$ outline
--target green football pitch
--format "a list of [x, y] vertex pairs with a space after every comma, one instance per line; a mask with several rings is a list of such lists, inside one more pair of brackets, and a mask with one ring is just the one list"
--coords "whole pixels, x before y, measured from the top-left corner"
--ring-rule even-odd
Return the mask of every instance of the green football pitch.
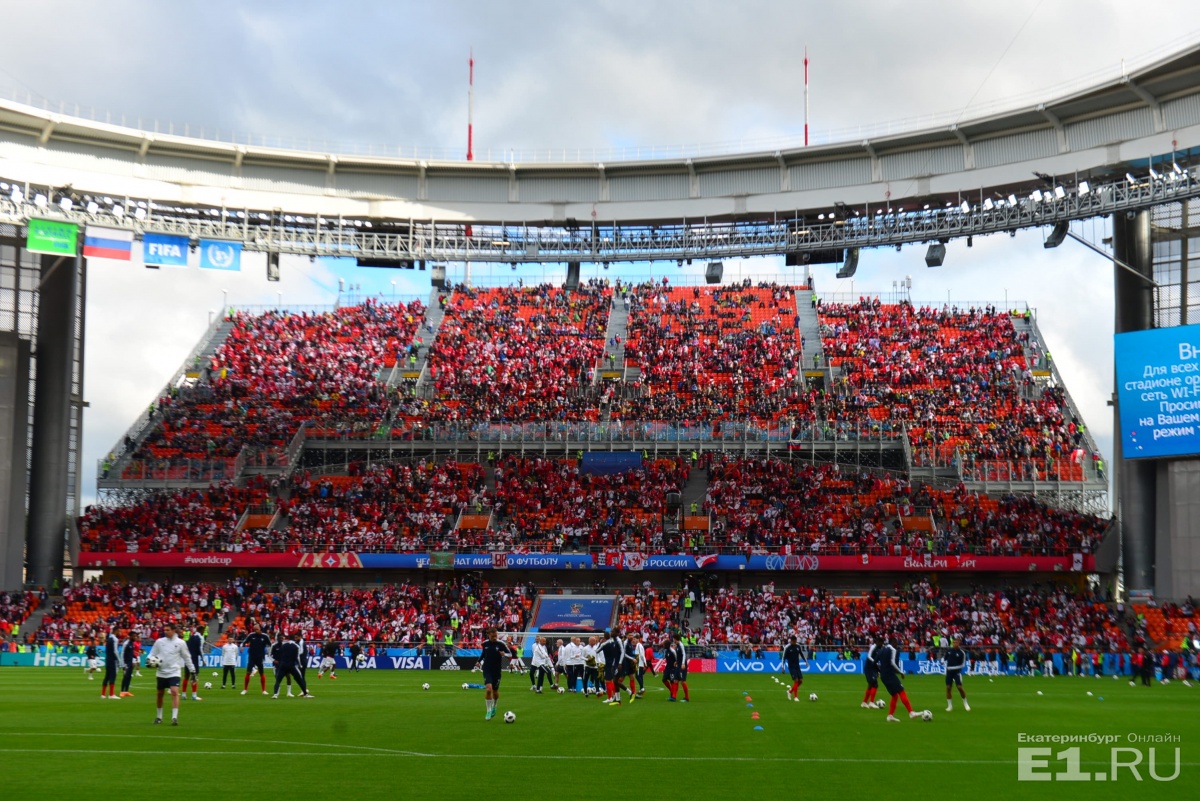
[[[79, 669], [0, 668], [0, 754], [5, 798], [60, 798], [78, 794], [136, 799], [216, 793], [238, 798], [285, 797], [368, 799], [420, 796], [471, 799], [543, 792], [580, 799], [628, 797], [635, 790], [651, 797], [709, 798], [860, 797], [872, 786], [887, 798], [971, 797], [1125, 799], [1193, 795], [1200, 771], [1200, 687], [1179, 684], [1130, 687], [1126, 679], [968, 677], [969, 713], [955, 695], [955, 710], [947, 714], [941, 676], [912, 676], [906, 683], [915, 708], [932, 710], [933, 721], [885, 722], [886, 712], [859, 708], [864, 684], [860, 677], [814, 675], [805, 679], [802, 702], [787, 702], [784, 687], [769, 675], [692, 675], [692, 703], [669, 703], [660, 683], [650, 680], [644, 699], [615, 708], [575, 695], [532, 694], [525, 676], [504, 676], [499, 711], [514, 710], [517, 722], [485, 721], [483, 690], [461, 690], [462, 681], [478, 681], [479, 673], [376, 671], [311, 681], [314, 699], [269, 699], [252, 684], [252, 695], [213, 688], [201, 702], [182, 702], [179, 727], [155, 724], [152, 673], [135, 680], [132, 699], [100, 700], [100, 680], [88, 681]], [[1055, 742], [1051, 739], [1090, 735], [1092, 741]]]

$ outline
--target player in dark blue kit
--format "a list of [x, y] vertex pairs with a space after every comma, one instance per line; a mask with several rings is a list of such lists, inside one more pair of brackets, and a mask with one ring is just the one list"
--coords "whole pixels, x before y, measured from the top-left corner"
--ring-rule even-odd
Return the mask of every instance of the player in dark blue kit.
[[303, 652], [299, 643], [300, 635], [296, 633], [292, 633], [289, 638], [281, 642], [274, 653], [275, 675], [275, 682], [272, 698], [277, 700], [279, 689], [285, 678], [289, 678], [295, 681], [301, 691], [301, 697], [309, 698], [313, 696], [308, 692], [305, 678], [299, 668], [300, 661], [304, 658]]
[[803, 681], [803, 677], [800, 663], [802, 658], [802, 649], [797, 643], [796, 636], [791, 636], [783, 652], [783, 664], [789, 674], [793, 684], [787, 691], [787, 700], [798, 700], [798, 692]]
[[608, 697], [604, 703], [620, 706], [620, 691], [626, 689], [623, 682], [622, 666], [625, 658], [625, 652], [619, 629], [614, 629], [607, 633], [607, 638], [597, 649], [604, 657], [604, 678]]
[[192, 700], [204, 700], [198, 696], [198, 685], [199, 671], [202, 665], [201, 654], [204, 641], [199, 626], [195, 626], [187, 642], [187, 646], [196, 672], [185, 672], [181, 693], [181, 698], [186, 698], [186, 689], [189, 677], [192, 685]]
[[962, 675], [966, 668], [967, 662], [967, 655], [962, 646], [962, 640], [960, 636], [954, 636], [951, 648], [947, 650], [944, 656], [946, 667], [945, 681], [946, 681], [947, 712], [952, 711], [952, 694], [953, 686], [956, 685], [962, 698], [965, 711], [971, 711], [962, 682]]
[[101, 698], [107, 697], [113, 699], [118, 699], [116, 687], [116, 680], [120, 649], [118, 636], [115, 628], [110, 628], [105, 641], [105, 654], [104, 658], [105, 672], [103, 680]]
[[134, 697], [130, 691], [131, 681], [135, 671], [137, 662], [137, 637], [131, 629], [121, 651], [123, 670], [120, 697]]
[[516, 651], [506, 643], [498, 639], [497, 630], [493, 627], [489, 627], [486, 631], [486, 639], [483, 644], [479, 663], [481, 667], [485, 692], [485, 720], [491, 720], [495, 715], [499, 689], [502, 673], [502, 657], [506, 656], [511, 659], [516, 657]]
[[665, 650], [665, 666], [662, 678], [663, 683], [669, 691], [668, 701], [673, 702], [677, 701], [677, 696], [681, 674], [681, 667], [684, 661], [683, 650], [677, 634], [672, 634]]
[[875, 708], [876, 699], [879, 683], [879, 667], [876, 657], [879, 647], [872, 637], [867, 651], [864, 656], [863, 671], [867, 684], [867, 689], [860, 707], [866, 708]]
[[894, 640], [877, 649], [876, 656], [882, 681], [891, 698], [887, 720], [891, 722], [899, 722], [894, 714], [898, 701], [902, 702], [909, 713], [910, 718], [920, 717], [920, 713], [914, 711], [900, 679], [905, 675], [899, 664], [898, 642]]
[[242, 695], [247, 695], [250, 678], [257, 673], [260, 678], [262, 694], [267, 695], [265, 672], [265, 658], [268, 650], [271, 646], [270, 638], [261, 632], [261, 626], [256, 624], [253, 632], [246, 637], [240, 645], [248, 649], [248, 655]]

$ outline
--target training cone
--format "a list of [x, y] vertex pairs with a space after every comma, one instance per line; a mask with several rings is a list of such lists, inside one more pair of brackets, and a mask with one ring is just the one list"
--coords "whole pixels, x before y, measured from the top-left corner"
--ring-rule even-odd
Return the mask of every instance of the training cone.
[[753, 698], [747, 695], [744, 699], [748, 702], [752, 702]]
[[749, 708], [753, 708], [753, 704], [752, 703], [748, 703], [745, 705]]
[[760, 719], [759, 713], [757, 712], [753, 712], [751, 718], [752, 720], [756, 720]]
[[763, 731], [763, 728], [760, 724], [760, 726], [756, 726], [754, 727], [754, 731]]

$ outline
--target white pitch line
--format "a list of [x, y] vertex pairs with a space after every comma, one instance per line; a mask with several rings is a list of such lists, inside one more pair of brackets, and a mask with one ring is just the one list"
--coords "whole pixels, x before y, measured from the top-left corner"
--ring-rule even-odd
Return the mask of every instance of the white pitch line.
[[[187, 753], [198, 756], [246, 756], [349, 757], [386, 757], [448, 759], [485, 759], [522, 760], [654, 762], [775, 763], [799, 764], [808, 763], [891, 764], [1012, 765], [1014, 760], [948, 760], [942, 759], [812, 758], [708, 757], [637, 756], [622, 755], [610, 756], [584, 755], [470, 754], [425, 754], [417, 752], [349, 753], [271, 751], [230, 751], [200, 750]], [[178, 752], [105, 749], [0, 749], [0, 753], [49, 754], [130, 754], [176, 757]], [[1082, 761], [1081, 765], [1109, 766], [1108, 761]], [[1200, 763], [1184, 762], [1180, 766], [1197, 767]], [[171, 738], [175, 740], [199, 738]]]
[[[245, 743], [259, 745], [275, 745], [355, 749], [370, 752], [378, 752], [384, 755], [415, 756], [431, 756], [420, 752], [337, 743], [319, 743], [254, 739], [248, 739], [186, 736], [173, 738], [179, 740], [201, 741], [225, 743]], [[160, 735], [147, 733], [141, 734], [80, 733], [76, 732], [64, 733], [42, 732], [0, 732], [0, 736], [17, 736], [26, 737], [30, 736], [92, 738], [116, 738], [139, 739], [156, 738]]]

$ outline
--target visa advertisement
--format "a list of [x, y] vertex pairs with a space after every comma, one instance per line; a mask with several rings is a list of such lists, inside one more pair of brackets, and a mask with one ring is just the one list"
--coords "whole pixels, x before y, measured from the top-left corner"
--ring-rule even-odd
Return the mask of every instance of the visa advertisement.
[[1147, 459], [1196, 455], [1200, 451], [1200, 324], [1118, 334], [1113, 338], [1122, 448], [1125, 459]]

